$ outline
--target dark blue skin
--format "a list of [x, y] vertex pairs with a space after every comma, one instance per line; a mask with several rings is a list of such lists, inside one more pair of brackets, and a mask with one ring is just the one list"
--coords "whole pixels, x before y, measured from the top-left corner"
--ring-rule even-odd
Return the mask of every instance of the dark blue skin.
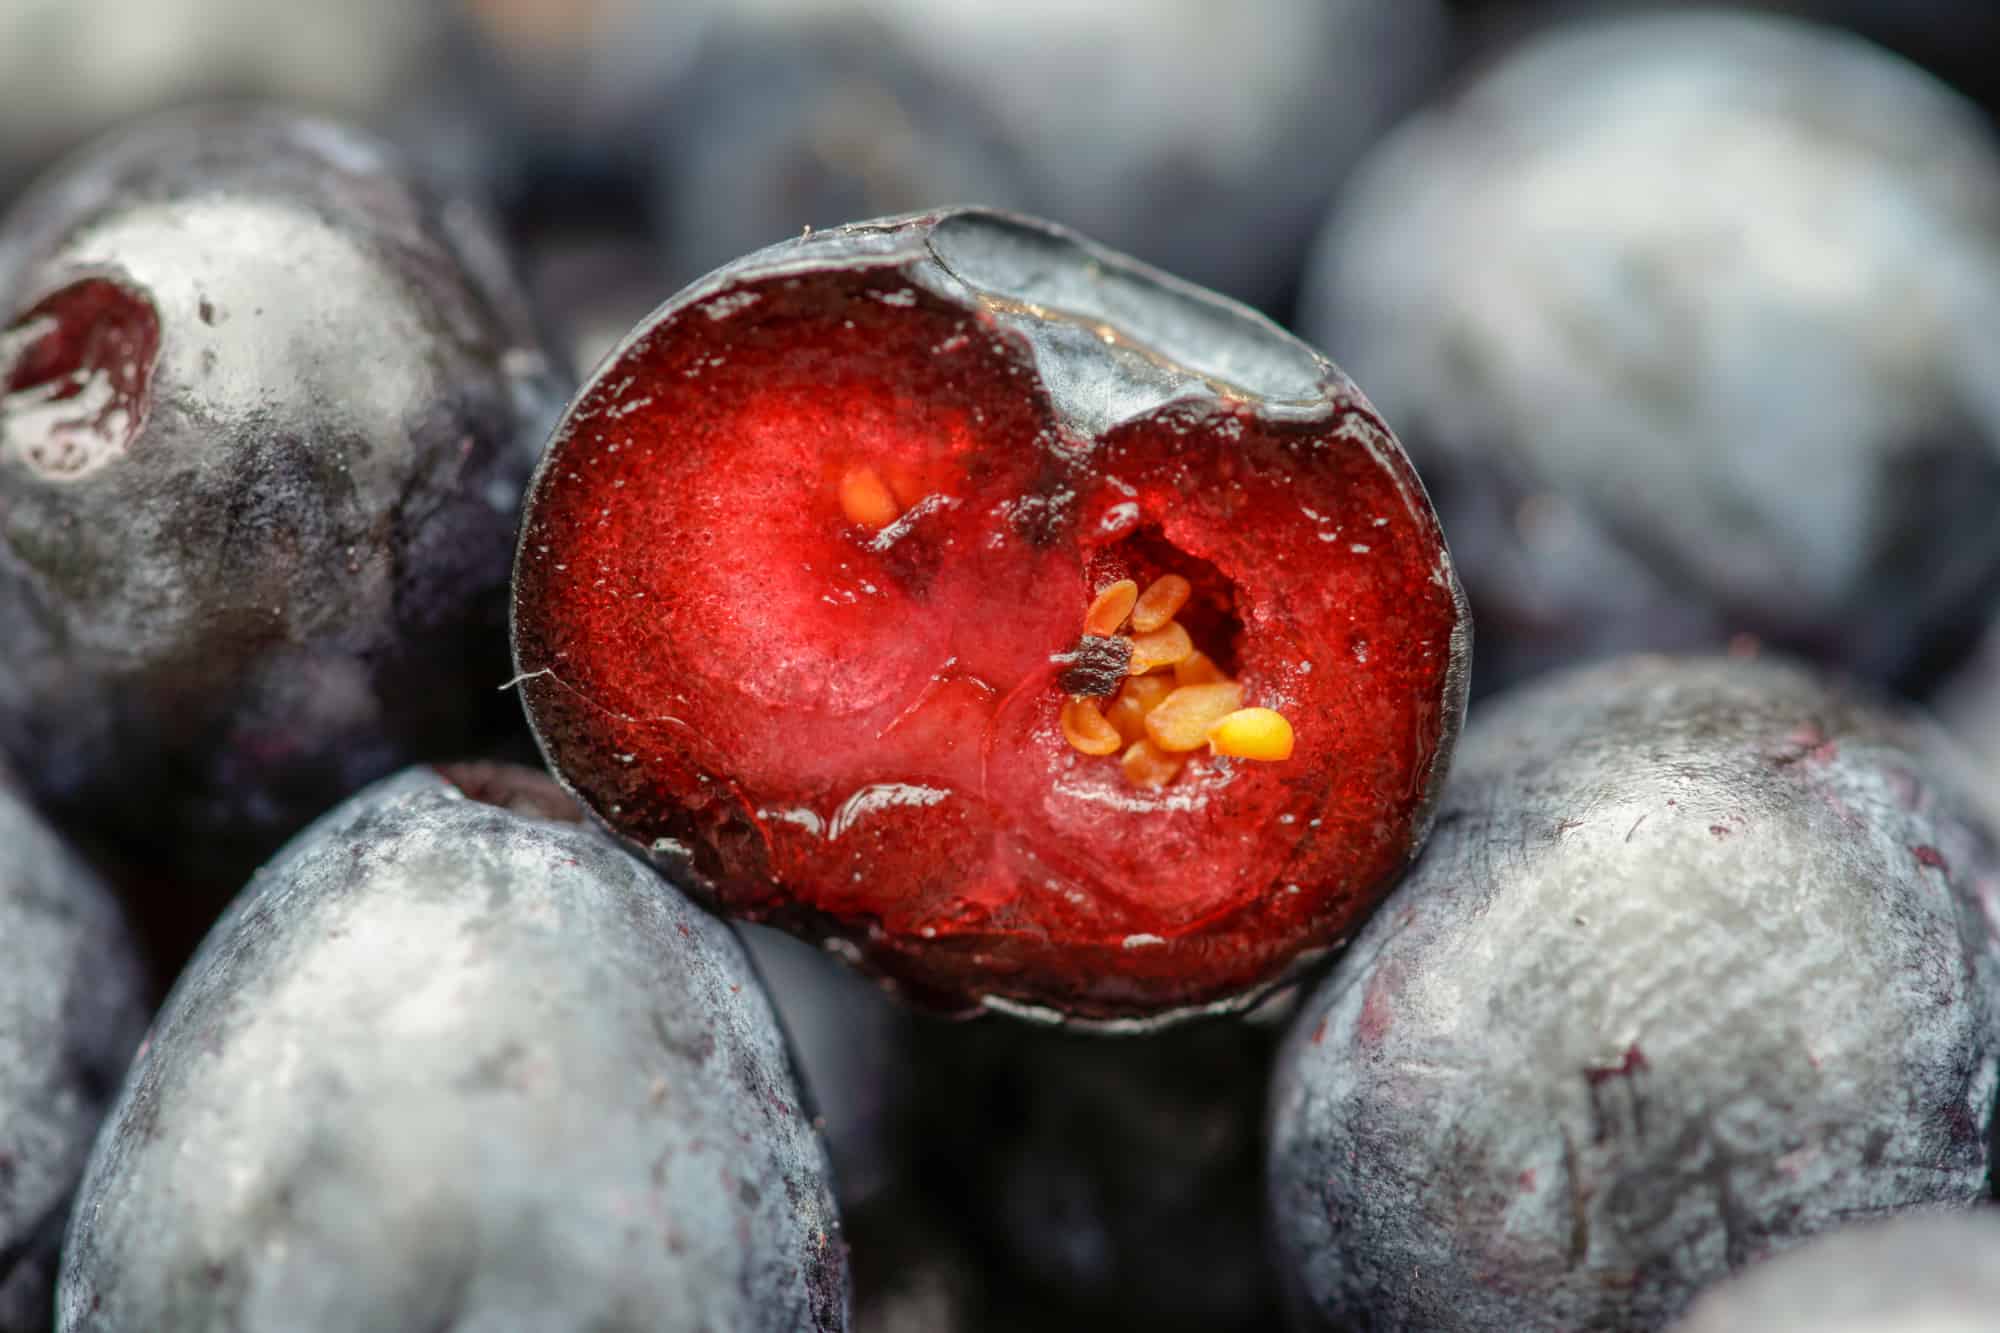
[[651, 125], [662, 241], [676, 280], [689, 280], [755, 246], [854, 218], [979, 203], [1039, 213], [1184, 278], [1271, 310], [1289, 295], [1316, 217], [1361, 148], [1442, 72], [1449, 32], [1437, 0], [1261, 0], [1222, 9], [1198, 0], [1042, 0], [1004, 5], [928, 3], [924, 0], [761, 0], [703, 7], [709, 23], [690, 34], [686, 6], [664, 6], [656, 51], [675, 61], [656, 82], [668, 91]]
[[266, 0], [249, 6], [228, 0], [18, 0], [8, 6], [7, 40], [0, 44], [0, 89], [4, 89], [5, 133], [0, 135], [0, 204], [61, 154], [118, 125], [169, 108], [224, 98], [287, 98], [317, 110], [376, 123], [414, 92], [430, 85], [447, 6], [368, 0], [332, 8], [307, 0]]
[[1560, 673], [1490, 701], [1465, 732], [1428, 849], [1300, 1012], [1277, 1064], [1268, 1175], [1273, 1233], [1304, 1327], [1465, 1333], [1493, 1329], [1661, 1329], [1718, 1278], [1858, 1219], [1922, 1209], [1967, 1209], [1988, 1200], [2000, 1052], [2000, 871], [1982, 788], [1928, 725], [1785, 666], [1743, 660], [1637, 658]]
[[1739, 633], [1916, 694], [1970, 647], [2000, 590], [2000, 403], [1991, 392], [1990, 330], [2000, 319], [2000, 152], [1979, 109], [1884, 50], [1832, 29], [1763, 16], [1664, 8], [1658, 14], [1552, 24], [1495, 49], [1451, 95], [1396, 129], [1356, 170], [1321, 238], [1308, 279], [1301, 328], [1353, 373], [1407, 444], [1438, 504], [1477, 615], [1476, 694], [1560, 664], [1628, 651], [1717, 649]]
[[[502, 252], [479, 211], [418, 179], [386, 144], [329, 123], [256, 108], [177, 115], [137, 126], [92, 147], [22, 200], [0, 234], [0, 462], [0, 743], [54, 814], [111, 844], [155, 879], [236, 886], [284, 838], [355, 788], [416, 758], [462, 754], [519, 729], [504, 651], [504, 598], [519, 495], [568, 379], [543, 344]], [[124, 294], [115, 309], [59, 315], [68, 296], [110, 280]], [[125, 387], [113, 410], [76, 413], [110, 385]], [[153, 357], [124, 352], [146, 326], [157, 331]], [[81, 366], [63, 364], [63, 347], [84, 350]]]
[[138, 952], [107, 886], [39, 818], [0, 768], [0, 1333], [40, 1333], [50, 1325], [61, 1230], [92, 1139], [144, 1029], [150, 994]]
[[537, 772], [487, 766], [412, 770], [369, 788], [310, 827], [256, 877], [177, 984], [96, 1145], [66, 1243], [59, 1308], [63, 1333], [216, 1329], [239, 1333], [395, 1329], [803, 1332], [847, 1328], [847, 1267], [826, 1156], [797, 1086], [773, 1010], [729, 927], [698, 909], [595, 829]]

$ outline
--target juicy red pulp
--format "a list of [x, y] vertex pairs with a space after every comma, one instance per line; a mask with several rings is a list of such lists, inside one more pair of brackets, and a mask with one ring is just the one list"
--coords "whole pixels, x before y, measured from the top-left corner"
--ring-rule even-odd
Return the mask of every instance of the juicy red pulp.
[[[1436, 531], [1407, 471], [1338, 433], [1346, 421], [1285, 427], [1210, 401], [1176, 404], [1082, 440], [1057, 423], [1026, 347], [987, 320], [878, 270], [761, 281], [681, 311], [624, 352], [574, 406], [533, 493], [516, 581], [518, 653], [529, 707], [557, 767], [622, 832], [669, 855], [686, 850], [728, 910], [755, 917], [832, 922], [889, 973], [957, 1000], [994, 995], [1108, 1015], [1207, 1001], [1267, 978], [1301, 949], [1350, 924], [1402, 861], [1440, 736], [1442, 688], [1455, 612]], [[1196, 756], [1165, 790], [1134, 788], [1115, 759], [1082, 756], [1061, 737], [1059, 675], [1096, 587], [1173, 572], [1195, 584], [1182, 623], [1243, 685], [1245, 703], [1278, 708], [1297, 728], [1296, 756], [1269, 765]], [[878, 533], [847, 518], [840, 478], [860, 464], [897, 489], [904, 516]]]
[[159, 346], [159, 318], [149, 301], [110, 279], [92, 278], [74, 282], [47, 296], [16, 319], [0, 337], [0, 426], [5, 426], [3, 440], [39, 472], [70, 477], [92, 470], [126, 447], [144, 424], [149, 388]]

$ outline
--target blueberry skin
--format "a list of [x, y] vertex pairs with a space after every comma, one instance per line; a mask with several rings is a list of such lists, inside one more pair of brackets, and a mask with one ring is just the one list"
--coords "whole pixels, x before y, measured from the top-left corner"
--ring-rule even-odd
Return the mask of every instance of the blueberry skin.
[[1978, 110], [1900, 59], [1839, 32], [1779, 18], [1701, 12], [1605, 20], [1555, 29], [1508, 52], [1450, 98], [1402, 127], [1360, 166], [1316, 247], [1301, 326], [1360, 381], [1411, 448], [1464, 564], [1482, 650], [1476, 693], [1568, 661], [1632, 650], [1714, 647], [1740, 631], [1897, 687], [1919, 688], [1970, 644], [1999, 579], [2000, 363], [1989, 332], [2000, 320], [2000, 155]]
[[0, 201], [57, 156], [125, 121], [197, 99], [232, 97], [286, 97], [320, 112], [371, 119], [400, 104], [425, 77], [440, 42], [447, 7], [392, 0], [358, 0], [335, 8], [307, 0], [9, 0], [0, 52], [0, 88], [6, 89], [6, 134], [0, 137]]
[[96, 1145], [66, 1244], [58, 1309], [63, 1330], [664, 1329], [826, 1330], [846, 1327], [846, 1265], [824, 1151], [802, 1106], [775, 1017], [736, 938], [598, 833], [545, 815], [566, 804], [538, 774], [468, 786], [513, 808], [483, 804], [431, 769], [414, 769], [367, 789], [304, 832], [256, 877], [177, 984]]
[[904, 1111], [919, 1075], [912, 1033], [914, 1014], [881, 988], [812, 945], [772, 928], [737, 922], [734, 926], [778, 1015], [832, 1162], [843, 1212], [847, 1214], [897, 1187], [905, 1170]]
[[1987, 1197], [2000, 1034], [2000, 868], [1956, 758], [1925, 725], [1850, 696], [1793, 667], [1750, 661], [1640, 658], [1565, 672], [1492, 701], [1465, 733], [1429, 849], [1301, 1012], [1278, 1060], [1267, 1184], [1278, 1246], [1296, 1302], [1316, 1328], [1348, 1320], [1368, 1329], [1659, 1328], [1723, 1273], [1857, 1218], [1928, 1205], [1967, 1207]]
[[[96, 144], [24, 199], [0, 237], [0, 415], [0, 745], [52, 810], [142, 850], [164, 869], [236, 884], [284, 838], [349, 792], [415, 758], [463, 752], [516, 718], [505, 696], [504, 597], [519, 496], [564, 392], [498, 246], [478, 211], [415, 180], [382, 143], [332, 124], [254, 108], [188, 114], [148, 123]], [[69, 310], [77, 339], [122, 330], [127, 342], [89, 351], [77, 404], [113, 388], [116, 410], [71, 420], [40, 363], [63, 334]], [[109, 285], [122, 294], [107, 315], [63, 302]]]
[[95, 1131], [145, 1027], [149, 987], [136, 947], [109, 890], [31, 809], [4, 770], [0, 768], [0, 1333], [38, 1333], [49, 1326], [62, 1226]]
[[[1198, 0], [1024, 0], [1010, 5], [940, 4], [925, 0], [755, 0], [709, 7], [707, 26], [656, 118], [663, 237], [673, 272], [688, 280], [760, 244], [861, 217], [972, 202], [1039, 213], [1165, 270], [1270, 310], [1288, 296], [1320, 210], [1360, 151], [1443, 71], [1450, 30], [1439, 0], [1251, 0], [1226, 8]], [[671, 5], [665, 20], [685, 42], [685, 18]]]
[[1968, 1215], [1914, 1216], [1840, 1231], [1773, 1262], [1761, 1265], [1705, 1294], [1673, 1333], [1983, 1333], [1993, 1327], [1995, 1310], [2000, 1310], [2000, 1219], [1989, 1211]]

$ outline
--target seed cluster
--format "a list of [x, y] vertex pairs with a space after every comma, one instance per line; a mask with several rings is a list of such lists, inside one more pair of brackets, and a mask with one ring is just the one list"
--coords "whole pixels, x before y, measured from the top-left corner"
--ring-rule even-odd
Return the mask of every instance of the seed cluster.
[[1121, 579], [1098, 591], [1084, 614], [1083, 631], [1088, 638], [1125, 638], [1130, 644], [1128, 675], [1107, 708], [1089, 695], [1073, 695], [1064, 702], [1058, 722], [1063, 736], [1074, 749], [1092, 756], [1118, 755], [1128, 781], [1141, 788], [1162, 788], [1177, 778], [1189, 754], [1205, 744], [1214, 755], [1279, 762], [1292, 756], [1294, 737], [1290, 722], [1272, 708], [1242, 707], [1242, 687], [1194, 644], [1186, 629], [1174, 618], [1193, 594], [1188, 579], [1168, 573], [1142, 590], [1132, 579]]

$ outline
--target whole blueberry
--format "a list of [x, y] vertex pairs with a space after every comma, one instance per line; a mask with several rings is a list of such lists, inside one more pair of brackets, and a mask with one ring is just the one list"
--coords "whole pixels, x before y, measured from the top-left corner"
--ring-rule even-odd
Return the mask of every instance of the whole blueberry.
[[0, 769], [0, 1333], [38, 1333], [49, 1324], [62, 1227], [94, 1133], [145, 1026], [147, 987], [136, 949], [109, 891], [35, 814]]
[[1921, 1215], [1852, 1228], [1824, 1237], [1790, 1255], [1756, 1267], [1704, 1295], [1673, 1333], [1983, 1333], [1993, 1327], [2000, 1304], [2000, 1220], [1989, 1211], [1966, 1215]]
[[5, 97], [5, 133], [0, 135], [0, 201], [54, 157], [125, 121], [195, 100], [231, 97], [284, 97], [321, 112], [376, 120], [398, 106], [424, 82], [443, 35], [447, 5], [361, 0], [332, 7], [312, 0], [10, 0], [0, 18], [0, 85]]
[[1278, 1245], [1297, 1303], [1327, 1327], [1349, 1319], [1371, 1329], [1659, 1328], [1723, 1273], [1858, 1217], [1926, 1206], [1969, 1206], [1987, 1196], [2000, 1038], [2000, 866], [1953, 753], [1923, 724], [1832, 687], [1797, 668], [1755, 661], [1640, 658], [1565, 672], [1492, 701], [1465, 734], [1428, 851], [1302, 1011], [1278, 1060], [1268, 1183]]
[[1621, 18], [1561, 28], [1520, 45], [1382, 144], [1360, 169], [1318, 244], [1303, 324], [1361, 383], [1403, 437], [1436, 496], [1479, 616], [1479, 691], [1560, 662], [1632, 649], [1709, 647], [1744, 632], [1899, 687], [1919, 685], [1970, 643], [2000, 578], [2000, 350], [2000, 156], [1978, 111], [1914, 67], [1859, 39], [1794, 21], [1710, 12]]
[[505, 696], [504, 595], [519, 495], [562, 391], [497, 245], [477, 212], [412, 178], [382, 143], [328, 123], [252, 108], [190, 114], [148, 123], [101, 142], [41, 184], [0, 231], [0, 678], [0, 746], [54, 811], [147, 852], [164, 868], [202, 867], [231, 882], [327, 805], [416, 756], [461, 752], [515, 713]]
[[[1268, 308], [1289, 292], [1320, 209], [1345, 171], [1374, 135], [1424, 89], [1443, 64], [1448, 29], [1438, 0], [1256, 0], [1221, 8], [1202, 0], [1039, 0], [1002, 5], [904, 0], [758, 0], [715, 7], [658, 116], [658, 188], [671, 269], [688, 279], [759, 244], [860, 217], [967, 202], [1031, 209], [1196, 282]], [[686, 22], [669, 6], [676, 37]]]
[[257, 876], [176, 986], [97, 1143], [67, 1240], [58, 1306], [63, 1330], [548, 1328], [801, 1330], [845, 1328], [846, 1266], [824, 1153], [799, 1098], [775, 1016], [734, 936], [596, 833], [540, 774], [486, 769], [408, 772], [371, 787], [313, 825]]

